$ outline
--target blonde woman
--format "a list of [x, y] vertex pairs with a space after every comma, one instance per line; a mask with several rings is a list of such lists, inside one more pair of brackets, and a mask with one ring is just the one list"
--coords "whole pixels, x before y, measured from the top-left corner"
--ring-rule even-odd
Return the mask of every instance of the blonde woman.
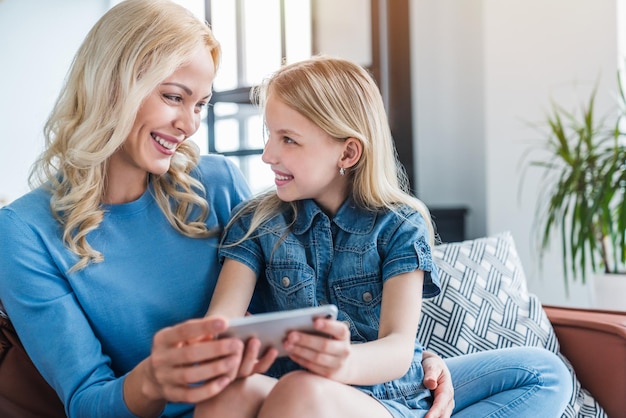
[[[223, 266], [208, 314], [230, 318], [244, 315], [252, 300], [251, 311], [258, 312], [292, 309], [331, 303], [339, 307], [339, 321], [317, 318], [315, 328], [329, 338], [292, 331], [283, 343], [289, 357], [277, 359], [268, 373], [279, 379], [262, 406], [258, 417], [373, 417], [443, 417], [442, 410], [432, 409], [432, 393], [423, 383], [423, 349], [416, 337], [422, 298], [439, 294], [439, 277], [430, 252], [435, 237], [427, 208], [407, 191], [406, 179], [398, 163], [381, 96], [371, 76], [359, 65], [340, 59], [320, 57], [282, 67], [260, 88], [258, 96], [264, 112], [267, 135], [263, 158], [275, 174], [275, 190], [240, 206], [229, 224], [220, 251]], [[564, 364], [551, 351], [524, 348], [483, 353], [453, 360], [449, 365], [455, 390], [455, 416], [482, 417], [560, 416], [571, 395], [569, 374]]]
[[229, 385], [239, 374], [240, 365], [250, 373], [264, 370], [263, 365], [243, 360], [244, 345], [238, 340], [209, 341], [211, 335], [226, 328], [226, 321], [204, 317], [220, 266], [216, 257], [219, 234], [233, 207], [250, 195], [241, 173], [223, 157], [213, 156], [200, 157], [197, 147], [188, 139], [199, 127], [202, 109], [208, 104], [221, 49], [206, 24], [173, 2], [156, 0], [130, 0], [113, 7], [93, 27], [77, 53], [65, 85], [45, 127], [47, 147], [36, 166], [32, 181], [41, 180], [41, 186], [0, 210], [0, 299], [35, 365], [58, 394], [69, 417], [117, 417], [192, 416], [193, 404], [222, 392], [225, 387], [242, 394], [241, 410], [249, 403], [257, 405], [264, 392], [255, 392], [254, 380], [244, 385]]

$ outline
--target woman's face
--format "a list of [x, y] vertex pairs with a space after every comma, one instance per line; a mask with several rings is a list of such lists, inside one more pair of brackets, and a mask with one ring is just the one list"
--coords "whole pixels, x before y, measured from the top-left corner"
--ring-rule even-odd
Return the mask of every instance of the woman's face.
[[339, 165], [345, 150], [345, 144], [335, 139], [307, 118], [270, 94], [265, 107], [265, 119], [268, 135], [262, 158], [264, 162], [270, 165], [275, 174], [275, 181], [278, 197], [285, 202], [304, 199], [314, 199], [328, 214], [334, 214], [346, 198], [348, 187], [348, 176], [339, 176]]
[[123, 145], [109, 160], [109, 178], [126, 178], [129, 182], [137, 179], [145, 183], [146, 173], [163, 174], [168, 171], [171, 159], [179, 145], [196, 132], [201, 122], [201, 112], [210, 99], [213, 80], [215, 76], [215, 67], [209, 49], [200, 45], [189, 64], [181, 67], [159, 85], [143, 102], [136, 116], [132, 130]]

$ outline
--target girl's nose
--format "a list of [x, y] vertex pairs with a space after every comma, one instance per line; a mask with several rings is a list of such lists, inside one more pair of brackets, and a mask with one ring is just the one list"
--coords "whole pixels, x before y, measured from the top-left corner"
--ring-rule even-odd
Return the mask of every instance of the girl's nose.
[[275, 158], [273, 154], [273, 148], [272, 141], [270, 137], [268, 137], [265, 144], [263, 152], [261, 157], [263, 162], [270, 165], [274, 163], [275, 162]]

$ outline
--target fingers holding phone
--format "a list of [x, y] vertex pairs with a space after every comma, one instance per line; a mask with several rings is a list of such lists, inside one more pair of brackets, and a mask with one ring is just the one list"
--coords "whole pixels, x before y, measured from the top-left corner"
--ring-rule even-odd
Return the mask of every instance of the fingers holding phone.
[[[218, 335], [218, 338], [234, 337], [246, 342], [257, 338], [261, 344], [258, 350], [258, 354], [264, 355], [271, 346], [278, 351], [277, 357], [288, 355], [282, 344], [290, 331], [299, 331], [305, 333], [320, 333], [314, 326], [314, 320], [319, 319], [336, 319], [338, 311], [335, 305], [325, 305], [320, 306], [252, 315], [229, 320], [228, 329]], [[252, 357], [252, 353], [247, 354]]]
[[285, 340], [284, 347], [291, 359], [305, 368], [314, 373], [337, 380], [339, 372], [343, 369], [351, 351], [350, 331], [346, 323], [333, 319], [327, 319], [317, 318], [313, 324], [317, 334], [306, 333], [294, 331], [290, 332]]
[[266, 372], [270, 367], [278, 356], [278, 351], [276, 348], [270, 347], [263, 352], [261, 352], [262, 344], [260, 339], [252, 337], [245, 342], [245, 348], [240, 366], [239, 368], [238, 377], [247, 377], [253, 374]]
[[235, 339], [219, 341], [214, 340], [213, 336], [225, 329], [227, 325], [223, 318], [204, 318], [190, 320], [158, 331], [155, 335], [150, 356], [144, 361], [151, 385], [155, 393], [170, 401], [177, 402], [197, 402], [211, 397], [220, 392], [228, 383], [236, 378], [244, 349], [243, 344]]

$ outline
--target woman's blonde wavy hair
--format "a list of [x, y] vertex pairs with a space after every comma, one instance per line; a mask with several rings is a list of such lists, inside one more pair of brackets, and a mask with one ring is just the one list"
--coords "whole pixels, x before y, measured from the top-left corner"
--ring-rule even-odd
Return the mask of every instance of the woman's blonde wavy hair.
[[[102, 222], [104, 211], [101, 203], [107, 183], [106, 175], [108, 159], [124, 142], [132, 129], [136, 115], [144, 99], [165, 79], [177, 69], [189, 62], [200, 44], [209, 48], [216, 68], [220, 58], [220, 47], [208, 26], [183, 7], [166, 0], [127, 0], [110, 9], [95, 25], [84, 40], [75, 57], [62, 90], [44, 128], [46, 148], [34, 165], [30, 175], [30, 182], [33, 187], [43, 184], [51, 188], [51, 210], [63, 227], [63, 241], [80, 258], [71, 270], [82, 269], [92, 262], [99, 262], [104, 259], [103, 254], [91, 247], [86, 238]], [[215, 233], [208, 230], [204, 222], [208, 215], [208, 204], [200, 194], [204, 193], [203, 186], [189, 174], [199, 161], [199, 149], [192, 141], [186, 141], [177, 149], [167, 173], [161, 176], [150, 176], [158, 203], [171, 225], [183, 234], [190, 237], [206, 237]], [[189, 219], [193, 208], [200, 208], [198, 219]]]
[[[352, 62], [336, 58], [318, 56], [310, 59], [284, 66], [252, 91], [252, 100], [264, 108], [269, 96], [275, 97], [310, 120], [332, 137], [342, 142], [351, 137], [361, 142], [363, 151], [359, 162], [345, 173], [352, 178], [351, 195], [355, 202], [363, 208], [374, 210], [387, 209], [397, 211], [399, 205], [407, 205], [418, 211], [425, 219], [429, 229], [429, 241], [433, 244], [435, 235], [430, 214], [424, 203], [409, 193], [409, 182], [403, 167], [398, 160], [381, 94], [374, 80], [364, 68]], [[251, 235], [256, 228], [270, 218], [290, 207], [296, 217], [296, 204], [282, 202], [274, 190], [255, 198], [240, 211], [239, 215], [254, 212], [250, 229], [244, 239]]]

